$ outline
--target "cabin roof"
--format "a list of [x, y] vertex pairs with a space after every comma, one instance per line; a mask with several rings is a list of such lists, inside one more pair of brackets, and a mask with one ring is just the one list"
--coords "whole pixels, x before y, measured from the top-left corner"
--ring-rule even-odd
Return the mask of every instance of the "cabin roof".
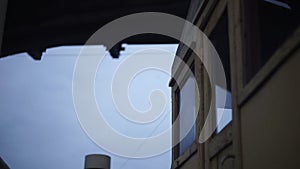
[[[8, 1], [7, 9], [4, 32], [3, 42], [1, 54], [1, 57], [22, 52], [35, 53], [45, 50], [46, 48], [65, 45], [83, 45], [90, 36], [97, 30], [107, 23], [125, 15], [141, 12], [162, 12], [172, 14], [180, 17], [185, 18], [188, 10], [190, 0], [129, 0], [127, 1], [121, 0], [50, 0], [36, 1], [38, 0], [27, 0], [25, 1], [13, 0]], [[157, 35], [155, 36], [137, 36], [125, 40], [124, 43], [133, 44], [149, 44], [172, 43], [176, 43], [176, 40], [162, 36]]]

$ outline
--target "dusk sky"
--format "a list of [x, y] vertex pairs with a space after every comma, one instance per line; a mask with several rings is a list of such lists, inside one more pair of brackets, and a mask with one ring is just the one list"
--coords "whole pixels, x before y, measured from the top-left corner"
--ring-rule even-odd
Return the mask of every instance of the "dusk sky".
[[[150, 169], [163, 169], [170, 168], [170, 161], [171, 155], [170, 151], [155, 157], [144, 159], [129, 159], [117, 156], [105, 151], [93, 142], [81, 128], [74, 109], [72, 97], [72, 81], [73, 71], [80, 47], [61, 47], [49, 49], [45, 52], [41, 61], [35, 61], [25, 53], [0, 59], [0, 74], [1, 78], [0, 85], [0, 132], [1, 136], [0, 143], [0, 155], [12, 169], [36, 169], [40, 168], [47, 169], [58, 169], [62, 168], [83, 169], [84, 160], [84, 156], [91, 153], [104, 154], [109, 154], [112, 158], [112, 169], [133, 169], [137, 168]], [[161, 89], [167, 97], [167, 108], [161, 117], [147, 126], [139, 126], [136, 124], [131, 124], [127, 122], [119, 116], [114, 107], [110, 92], [110, 85], [113, 74], [119, 64], [127, 57], [131, 54], [146, 47], [147, 46], [126, 46], [119, 59], [113, 59], [109, 56], [106, 56], [104, 62], [99, 67], [95, 83], [96, 87], [95, 91], [98, 104], [101, 106], [104, 116], [111, 117], [108, 120], [112, 127], [122, 133], [134, 137], [145, 137], [157, 134], [170, 127], [171, 121], [170, 106], [171, 102], [170, 95], [170, 88], [168, 88], [168, 83], [170, 79], [169, 75], [160, 71], [150, 70], [140, 74], [133, 80], [129, 92], [130, 99], [136, 108], [142, 110], [149, 108], [149, 104], [148, 96], [152, 89]], [[177, 45], [155, 45], [150, 48], [159, 48], [174, 53], [176, 49]]]

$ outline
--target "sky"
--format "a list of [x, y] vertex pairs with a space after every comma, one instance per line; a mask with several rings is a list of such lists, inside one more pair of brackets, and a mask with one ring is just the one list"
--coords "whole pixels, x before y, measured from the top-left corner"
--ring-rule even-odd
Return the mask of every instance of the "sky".
[[[12, 169], [36, 169], [41, 168], [45, 169], [62, 168], [82, 169], [84, 164], [84, 156], [93, 153], [110, 155], [112, 159], [112, 169], [133, 169], [137, 168], [150, 169], [161, 169], [170, 168], [171, 162], [171, 152], [169, 151], [154, 157], [141, 159], [129, 159], [112, 154], [100, 147], [91, 140], [81, 127], [74, 108], [72, 97], [72, 81], [74, 68], [81, 46], [69, 46], [48, 49], [44, 54], [41, 61], [35, 61], [25, 53], [23, 53], [0, 59], [0, 133], [1, 137], [0, 142], [0, 155]], [[170, 79], [169, 75], [163, 72], [155, 70], [150, 70], [144, 71], [135, 76], [131, 83], [128, 91], [130, 100], [136, 109], [143, 111], [147, 110], [151, 106], [148, 99], [149, 93], [154, 89], [161, 89], [165, 94], [167, 102], [166, 109], [157, 120], [148, 125], [141, 125], [129, 122], [120, 115], [114, 106], [111, 94], [111, 81], [114, 74], [120, 64], [132, 54], [149, 47], [163, 50], [162, 57], [166, 51], [170, 52], [174, 54], [178, 45], [156, 45], [152, 46], [136, 45], [125, 45], [125, 51], [121, 55], [119, 59], [114, 59], [107, 55], [101, 65], [99, 65], [95, 82], [95, 93], [96, 99], [107, 121], [114, 129], [123, 134], [133, 137], [147, 137], [157, 135], [170, 127], [171, 123], [171, 98], [170, 89], [168, 83]], [[149, 57], [152, 55], [148, 53]]]

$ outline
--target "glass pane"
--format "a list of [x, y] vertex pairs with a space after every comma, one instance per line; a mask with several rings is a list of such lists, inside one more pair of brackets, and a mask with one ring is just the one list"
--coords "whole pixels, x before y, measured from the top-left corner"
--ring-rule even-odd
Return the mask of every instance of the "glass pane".
[[280, 47], [292, 34], [299, 26], [299, 19], [300, 13], [299, 9], [300, 5], [300, 0], [245, 0], [246, 21], [245, 30], [247, 39], [246, 50], [247, 54], [245, 60], [245, 73], [244, 82], [246, 85], [267, 62], [272, 56]]
[[[217, 128], [216, 133], [220, 132], [232, 119], [231, 92], [231, 85], [230, 64], [229, 47], [228, 26], [228, 21], [227, 8], [223, 13], [215, 27], [209, 37], [216, 50], [217, 51], [222, 63], [225, 72], [227, 89], [225, 89], [221, 87], [217, 84], [214, 88], [215, 92], [216, 105], [215, 109], [216, 115], [216, 122], [220, 121], [218, 125], [217, 123]], [[226, 92], [226, 100], [225, 107], [221, 107], [221, 98], [218, 98], [219, 94], [219, 93], [224, 92], [224, 89]], [[214, 65], [212, 62], [212, 66]], [[223, 114], [222, 116], [222, 112], [224, 112]], [[214, 77], [217, 78], [219, 77]]]
[[266, 63], [267, 61], [276, 50], [283, 42], [284, 40], [288, 38], [291, 33], [299, 26], [299, 16], [296, 12], [299, 14], [299, 8], [299, 2], [291, 0], [260, 0], [258, 4], [258, 14], [259, 26], [261, 41], [261, 51], [262, 65]]
[[180, 121], [180, 138], [184, 137], [184, 139], [180, 142], [180, 146], [179, 155], [182, 155], [192, 144], [195, 141], [196, 137], [196, 130], [195, 123], [193, 126], [189, 131], [189, 125], [195, 122], [196, 118], [195, 105], [195, 84], [196, 82], [194, 76], [191, 75], [187, 80], [180, 92], [180, 101], [181, 99], [180, 108], [180, 115], [179, 113]]
[[[227, 90], [226, 91], [226, 98], [225, 107], [221, 107], [220, 105], [220, 101], [221, 102], [219, 98], [216, 98], [216, 109], [217, 117], [216, 115], [217, 121], [218, 122], [219, 122], [217, 126], [217, 133], [219, 133], [222, 129], [226, 127], [226, 126], [232, 119], [232, 104], [231, 100], [232, 100], [231, 96], [231, 92]], [[216, 93], [226, 90], [218, 86], [216, 86]]]

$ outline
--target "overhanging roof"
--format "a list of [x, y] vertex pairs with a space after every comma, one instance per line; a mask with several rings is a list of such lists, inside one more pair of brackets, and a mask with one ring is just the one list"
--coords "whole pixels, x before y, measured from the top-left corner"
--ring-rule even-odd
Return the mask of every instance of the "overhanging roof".
[[[9, 0], [8, 2], [1, 57], [22, 52], [39, 52], [45, 50], [46, 48], [64, 45], [83, 45], [90, 36], [97, 30], [107, 23], [113, 20], [126, 15], [139, 12], [162, 12], [172, 14], [180, 17], [185, 18], [187, 13], [190, 0], [110, 0], [28, 0], [24, 1], [14, 0]], [[135, 44], [144, 43], [175, 43], [176, 40], [160, 36], [147, 36], [147, 38], [136, 36], [125, 41], [124, 43], [131, 43]]]

